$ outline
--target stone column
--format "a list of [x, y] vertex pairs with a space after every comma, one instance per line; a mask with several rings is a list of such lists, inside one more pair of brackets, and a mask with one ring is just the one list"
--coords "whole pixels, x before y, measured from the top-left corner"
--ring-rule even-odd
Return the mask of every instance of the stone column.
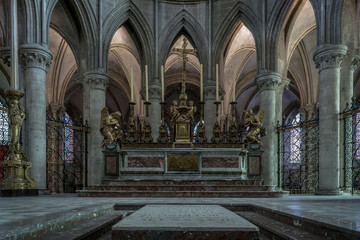
[[205, 101], [204, 108], [204, 113], [205, 131], [205, 135], [209, 143], [211, 141], [213, 134], [213, 129], [216, 118], [216, 106], [214, 103], [216, 100], [216, 91], [215, 86], [204, 86], [204, 103]]
[[[153, 141], [156, 142], [159, 135], [159, 130], [161, 118], [161, 104], [160, 106], [161, 98], [161, 86], [159, 85], [150, 85], [149, 88], [149, 100], [151, 103], [151, 105], [149, 105], [149, 120], [151, 128], [152, 138], [153, 136]], [[165, 106], [168, 107], [170, 106]]]
[[326, 195], [337, 195], [342, 193], [339, 189], [339, 148], [340, 126], [339, 120], [340, 104], [340, 66], [347, 51], [347, 47], [342, 45], [326, 45], [318, 48], [314, 54], [314, 60], [317, 68], [319, 68], [319, 85], [320, 89], [319, 93], [319, 188], [317, 194]]
[[263, 143], [264, 151], [262, 158], [262, 175], [264, 180], [264, 184], [269, 185], [274, 185], [276, 181], [277, 177], [277, 163], [276, 150], [277, 138], [275, 129], [276, 125], [276, 90], [281, 82], [282, 78], [280, 74], [273, 72], [267, 72], [259, 74], [256, 78], [256, 83], [260, 91], [260, 107], [264, 109], [264, 117], [263, 126], [266, 129], [267, 135], [262, 138], [261, 141]]
[[46, 79], [47, 69], [51, 63], [52, 55], [47, 48], [44, 48], [39, 45], [23, 45], [20, 51], [23, 61], [25, 72], [25, 81], [26, 95], [25, 93], [26, 103], [26, 152], [29, 159], [33, 164], [31, 171], [31, 175], [37, 183], [37, 188], [40, 190], [46, 190], [46, 133]]
[[[344, 169], [340, 173], [340, 178], [341, 184], [344, 188], [344, 191], [349, 192], [351, 191], [352, 181], [352, 128], [353, 124], [351, 115], [343, 119], [340, 123], [340, 169]], [[341, 68], [341, 80], [340, 84], [341, 88], [340, 99], [340, 112], [342, 112], [350, 106], [352, 101], [354, 86], [354, 71], [358, 66], [360, 64], [360, 60], [359, 56], [352, 56], [352, 54], [348, 54], [342, 63]], [[349, 104], [349, 106], [346, 105]]]
[[[100, 128], [101, 110], [105, 107], [106, 93], [106, 89], [108, 85], [109, 81], [109, 77], [104, 73], [95, 71], [85, 73], [85, 85], [88, 86], [83, 88], [86, 89], [90, 92], [84, 96], [88, 96], [88, 104], [84, 102], [84, 106], [88, 106], [88, 110], [89, 116], [88, 123], [91, 130], [89, 137], [89, 143], [88, 147], [89, 151], [88, 160], [88, 181], [89, 185], [101, 184], [102, 179], [105, 174], [105, 168], [104, 159], [101, 147], [101, 143], [103, 139], [102, 135], [100, 133]], [[87, 100], [87, 97], [84, 97], [84, 100]]]
[[[275, 123], [277, 127], [278, 124], [282, 125], [283, 115], [283, 109], [282, 105], [283, 101], [283, 94], [284, 90], [288, 90], [288, 85], [289, 87], [290, 80], [286, 78], [282, 78], [282, 79], [279, 85], [276, 89], [276, 109], [275, 111], [276, 115], [276, 119]], [[281, 161], [281, 153], [279, 147], [279, 142], [281, 145], [282, 132], [279, 133], [281, 134], [276, 134], [275, 153], [276, 157], [275, 162], [275, 170], [278, 175], [275, 179], [276, 180], [274, 183], [276, 186], [281, 187], [280, 180], [281, 182], [281, 170], [279, 164], [280, 159]]]

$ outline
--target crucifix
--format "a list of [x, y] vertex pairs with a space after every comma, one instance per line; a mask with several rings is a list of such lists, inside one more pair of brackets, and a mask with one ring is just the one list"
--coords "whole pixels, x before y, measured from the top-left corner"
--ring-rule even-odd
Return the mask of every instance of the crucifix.
[[184, 94], [185, 94], [186, 86], [185, 87], [186, 81], [186, 62], [188, 61], [187, 54], [192, 53], [196, 53], [196, 49], [188, 49], [186, 48], [188, 44], [187, 40], [184, 36], [183, 41], [182, 48], [173, 48], [172, 50], [173, 52], [177, 52], [181, 54], [183, 59], [182, 77], [182, 89], [181, 93]]

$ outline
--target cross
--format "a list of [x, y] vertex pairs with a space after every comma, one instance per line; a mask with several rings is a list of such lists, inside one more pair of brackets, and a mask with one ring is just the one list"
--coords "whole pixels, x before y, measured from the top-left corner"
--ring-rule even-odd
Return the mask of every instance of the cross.
[[185, 94], [186, 86], [185, 87], [186, 81], [186, 62], [188, 61], [187, 54], [192, 53], [196, 53], [196, 49], [186, 49], [187, 44], [188, 46], [187, 40], [184, 36], [183, 41], [182, 48], [173, 48], [172, 50], [173, 52], [177, 52], [181, 54], [183, 59], [182, 77], [182, 89], [181, 93]]

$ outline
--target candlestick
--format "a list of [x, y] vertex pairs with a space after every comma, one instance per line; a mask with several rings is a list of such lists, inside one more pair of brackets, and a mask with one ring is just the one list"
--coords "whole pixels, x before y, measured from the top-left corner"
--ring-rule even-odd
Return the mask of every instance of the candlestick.
[[12, 34], [11, 35], [11, 41], [12, 45], [11, 46], [11, 86], [14, 90], [18, 90], [18, 43], [17, 28], [18, 30], [17, 21], [17, 0], [12, 0], [11, 23]]
[[219, 77], [218, 64], [216, 64], [216, 102], [220, 101], [219, 100]]
[[131, 78], [131, 102], [134, 102], [134, 95], [133, 90], [134, 92], [134, 87], [133, 72], [133, 67], [131, 67], [130, 80]]
[[144, 102], [145, 106], [145, 114], [146, 112], [145, 124], [143, 132], [144, 133], [143, 140], [146, 143], [151, 143], [153, 140], [151, 132], [151, 128], [149, 120], [149, 105], [151, 105], [151, 103], [149, 102]]
[[149, 66], [145, 65], [145, 78], [146, 92], [146, 102], [148, 102], [148, 67]]
[[165, 66], [161, 65], [161, 80], [162, 94], [162, 102], [166, 102], [164, 100], [164, 67]]
[[200, 102], [204, 101], [203, 100], [203, 64], [201, 64], [200, 67]]
[[236, 71], [234, 66], [233, 77], [233, 88], [232, 101], [235, 102], [236, 88]]

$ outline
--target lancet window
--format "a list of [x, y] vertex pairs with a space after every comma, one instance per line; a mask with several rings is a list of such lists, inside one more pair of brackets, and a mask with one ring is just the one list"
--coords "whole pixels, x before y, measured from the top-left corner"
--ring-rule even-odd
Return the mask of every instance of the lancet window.
[[301, 120], [300, 113], [298, 113], [292, 121], [291, 123], [292, 123], [293, 128], [291, 128], [290, 133], [290, 162], [293, 163], [300, 163], [301, 161], [301, 148], [302, 140], [301, 129], [300, 124], [299, 126]]
[[73, 123], [73, 122], [68, 114], [65, 112], [63, 116], [63, 121], [64, 125], [63, 132], [63, 161], [66, 163], [73, 163], [74, 157], [74, 132], [71, 126]]

